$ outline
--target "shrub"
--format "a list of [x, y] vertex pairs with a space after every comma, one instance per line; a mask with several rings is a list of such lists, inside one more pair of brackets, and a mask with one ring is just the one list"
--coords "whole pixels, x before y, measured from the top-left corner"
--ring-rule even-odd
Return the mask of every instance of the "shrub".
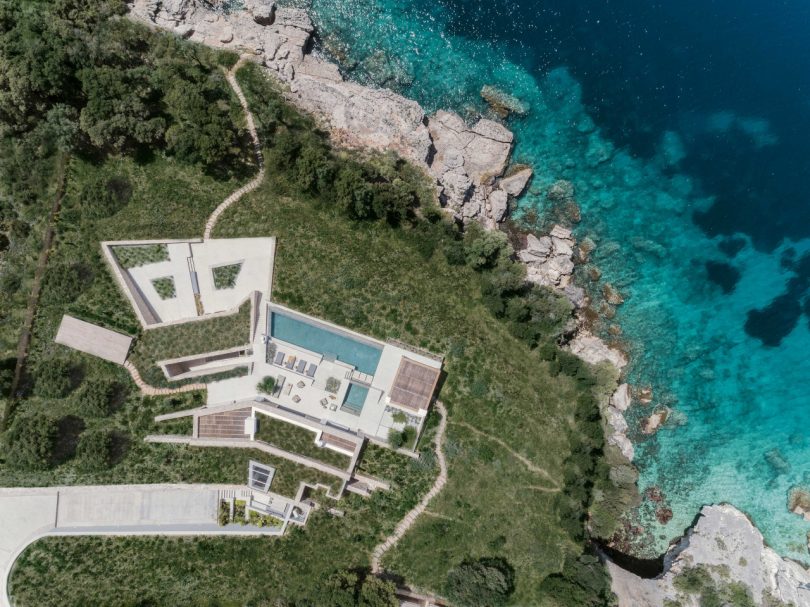
[[401, 448], [403, 446], [404, 442], [403, 432], [400, 431], [395, 428], [390, 428], [388, 435], [388, 441], [392, 448], [397, 449]]
[[275, 388], [275, 379], [270, 376], [265, 376], [256, 386], [257, 390], [262, 393], [267, 394], [272, 394]]
[[113, 400], [118, 386], [113, 382], [105, 380], [94, 380], [87, 380], [76, 393], [75, 397], [76, 401], [80, 406], [83, 413], [93, 416], [99, 417], [108, 415], [111, 411]]
[[236, 281], [242, 265], [241, 263], [237, 263], [212, 268], [213, 281], [215, 289], [227, 289], [235, 287]]
[[408, 425], [403, 429], [402, 434], [402, 439], [405, 446], [411, 447], [416, 437], [417, 431], [414, 426]]
[[44, 296], [47, 303], [63, 305], [76, 299], [87, 289], [92, 282], [94, 277], [90, 268], [80, 263], [62, 263], [50, 265], [46, 273]]
[[474, 561], [465, 561], [449, 571], [447, 579], [447, 594], [449, 599], [461, 607], [497, 607], [505, 604], [514, 590], [514, 572], [511, 566], [504, 560], [500, 558], [484, 558]]
[[174, 280], [172, 277], [161, 277], [152, 280], [152, 284], [160, 298], [164, 300], [168, 299], [172, 299], [176, 297], [176, 290]]
[[46, 398], [62, 398], [68, 395], [74, 387], [72, 377], [74, 370], [68, 361], [61, 359], [54, 359], [41, 363], [37, 366], [34, 393], [38, 396]]
[[234, 512], [233, 521], [241, 525], [246, 525], [247, 522], [246, 517], [246, 502], [243, 500], [235, 500], [234, 505]]
[[220, 526], [226, 526], [230, 521], [230, 506], [229, 502], [225, 500], [221, 500], [219, 505], [217, 521]]
[[117, 175], [109, 178], [100, 176], [86, 183], [83, 187], [80, 195], [82, 211], [92, 218], [104, 218], [114, 215], [126, 205], [132, 196], [132, 186], [126, 177]]
[[168, 246], [164, 244], [152, 244], [148, 245], [135, 245], [117, 246], [112, 249], [114, 255], [121, 267], [127, 269], [169, 260]]
[[112, 454], [114, 442], [113, 431], [109, 429], [103, 428], [102, 429], [92, 430], [83, 433], [80, 437], [77, 449], [78, 462], [78, 466], [81, 470], [88, 471], [96, 471], [103, 470], [111, 466], [112, 460]]
[[393, 421], [397, 423], [405, 423], [407, 420], [407, 416], [404, 412], [397, 410], [392, 415]]
[[325, 387], [326, 391], [335, 394], [339, 391], [341, 383], [337, 378], [331, 377], [326, 380]]
[[54, 418], [44, 415], [29, 415], [17, 417], [14, 421], [8, 433], [9, 447], [7, 457], [8, 463], [16, 468], [35, 470], [45, 470], [53, 465], [53, 454], [59, 431], [57, 422]]

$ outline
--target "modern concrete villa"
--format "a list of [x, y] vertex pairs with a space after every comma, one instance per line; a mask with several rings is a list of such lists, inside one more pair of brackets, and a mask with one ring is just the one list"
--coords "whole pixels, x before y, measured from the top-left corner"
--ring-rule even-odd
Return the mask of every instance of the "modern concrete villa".
[[[169, 384], [224, 373], [228, 377], [184, 387], [208, 390], [205, 406], [158, 416], [157, 421], [187, 417], [194, 418], [191, 436], [153, 435], [146, 440], [210, 446], [253, 447], [307, 465], [342, 479], [340, 491], [328, 490], [329, 496], [337, 498], [347, 489], [364, 494], [388, 484], [355, 473], [355, 466], [366, 439], [386, 446], [391, 429], [401, 433], [408, 425], [420, 434], [441, 377], [442, 357], [394, 340], [381, 341], [291, 309], [271, 301], [276, 238], [241, 238], [233, 239], [121, 241], [102, 243], [102, 250], [114, 276], [145, 331], [235, 314], [247, 303], [250, 307], [248, 339], [227, 349], [156, 361]], [[124, 359], [129, 337], [65, 316], [57, 340], [63, 344], [126, 366], [139, 382], [138, 370]], [[344, 469], [261, 442], [256, 436], [263, 424], [288, 423], [311, 432], [314, 445], [345, 455], [349, 463]], [[171, 388], [154, 389], [140, 381], [141, 388], [160, 395], [174, 392]]]

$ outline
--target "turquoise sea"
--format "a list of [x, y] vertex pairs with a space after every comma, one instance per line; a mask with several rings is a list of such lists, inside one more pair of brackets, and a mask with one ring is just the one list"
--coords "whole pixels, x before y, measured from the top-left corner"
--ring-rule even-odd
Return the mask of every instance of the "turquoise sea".
[[[493, 85], [518, 97], [528, 108], [527, 114], [508, 121], [517, 138], [514, 160], [531, 164], [536, 172], [530, 191], [520, 202], [521, 211], [557, 212], [546, 197], [547, 187], [561, 178], [573, 183], [582, 218], [575, 232], [597, 243], [591, 263], [602, 271], [601, 282], [588, 282], [588, 271], [580, 271], [598, 306], [603, 282], [619, 288], [626, 301], [612, 318], [598, 327], [607, 337], [611, 323], [621, 327], [620, 341], [633, 358], [626, 377], [631, 384], [653, 388], [653, 403], [633, 406], [628, 415], [643, 488], [657, 486], [674, 512], [671, 522], [660, 524], [643, 508], [647, 554], [659, 553], [691, 523], [702, 504], [727, 501], [747, 512], [778, 552], [810, 563], [806, 537], [810, 524], [786, 510], [788, 488], [810, 482], [810, 115], [810, 5], [798, 0], [684, 0], [680, 2], [528, 0], [506, 3], [489, 0], [310, 0], [323, 50], [339, 61], [348, 78], [389, 87], [419, 101], [429, 111], [448, 107], [471, 119], [488, 110], [479, 95], [483, 85]], [[639, 419], [662, 405], [673, 411], [665, 427], [651, 438], [639, 432]]]

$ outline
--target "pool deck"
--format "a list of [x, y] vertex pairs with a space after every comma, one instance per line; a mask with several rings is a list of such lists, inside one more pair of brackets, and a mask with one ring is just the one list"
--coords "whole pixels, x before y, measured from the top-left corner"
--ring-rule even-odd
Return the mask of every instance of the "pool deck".
[[[253, 400], [268, 401], [300, 414], [349, 431], [385, 441], [391, 428], [401, 429], [404, 425], [393, 420], [395, 410], [386, 399], [393, 383], [403, 356], [436, 368], [441, 368], [441, 362], [390, 343], [383, 342], [304, 315], [274, 303], [261, 302], [258, 326], [267, 328], [264, 334], [258, 331], [253, 343], [253, 353], [250, 359], [251, 373], [246, 376], [228, 379], [208, 384], [207, 406], [213, 406]], [[266, 361], [264, 340], [269, 333], [269, 317], [272, 311], [304, 319], [308, 322], [326, 327], [330, 330], [381, 349], [381, 355], [374, 375], [359, 374], [349, 365], [339, 360], [326, 360], [323, 355], [271, 337], [277, 351], [285, 354], [285, 361], [294, 357], [296, 364], [303, 359], [307, 366], [318, 365], [313, 378], [286, 366]], [[359, 415], [341, 409], [350, 381], [368, 388], [368, 394]], [[281, 391], [273, 395], [260, 394], [255, 385], [265, 376], [285, 379]], [[420, 428], [426, 412], [406, 411], [410, 422]], [[326, 382], [330, 377], [340, 380], [340, 387], [335, 395], [326, 390]]]

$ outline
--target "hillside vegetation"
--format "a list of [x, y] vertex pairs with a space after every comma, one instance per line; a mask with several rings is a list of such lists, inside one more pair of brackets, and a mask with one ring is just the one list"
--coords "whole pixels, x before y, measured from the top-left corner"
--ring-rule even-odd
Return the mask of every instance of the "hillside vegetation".
[[[269, 174], [261, 186], [221, 216], [214, 237], [278, 236], [274, 297], [282, 303], [383, 339], [394, 337], [445, 355], [446, 376], [440, 396], [450, 412], [446, 448], [450, 469], [448, 485], [383, 564], [407, 582], [473, 606], [481, 583], [496, 589], [490, 600], [516, 605], [605, 605], [608, 599], [606, 574], [590, 552], [584, 528], [595, 485], [607, 486], [598, 403], [614, 379], [609, 371], [590, 368], [556, 346], [570, 320], [570, 304], [550, 291], [526, 287], [505, 235], [472, 229], [463, 233], [434, 206], [432, 187], [419, 171], [394, 156], [337, 153], [310, 120], [297, 113], [254, 65], [237, 73], [259, 124]], [[234, 59], [119, 20], [120, 3], [61, 0], [51, 3], [0, 3], [0, 53], [14, 77], [0, 76], [0, 114], [6, 160], [0, 168], [0, 193], [10, 246], [2, 255], [1, 280], [10, 266], [23, 278], [1, 314], [16, 319], [25, 305], [26, 282], [52, 191], [47, 170], [32, 183], [23, 165], [55, 166], [55, 155], [67, 154], [66, 193], [37, 314], [27, 377], [7, 418], [0, 468], [0, 485], [182, 481], [242, 482], [250, 456], [278, 467], [278, 489], [288, 493], [298, 480], [319, 481], [311, 471], [255, 453], [143, 444], [145, 433], [173, 430], [154, 426], [153, 415], [201, 403], [199, 393], [170, 398], [142, 398], [122, 369], [65, 349], [51, 341], [64, 312], [133, 334], [139, 365], [147, 368], [158, 336], [145, 338], [100, 258], [99, 240], [198, 236], [209, 212], [251, 175], [237, 106], [218, 68]], [[393, 489], [366, 500], [352, 495], [341, 501], [342, 519], [318, 511], [304, 528], [279, 539], [53, 538], [40, 541], [23, 553], [10, 583], [19, 605], [148, 604], [324, 605], [361, 602], [370, 552], [430, 485], [437, 471], [428, 445], [435, 419], [420, 443], [419, 462], [370, 446], [360, 468], [393, 481]], [[91, 86], [101, 76], [130, 78], [146, 87], [124, 86], [116, 95], [135, 95], [128, 104], [111, 103], [108, 87]], [[194, 105], [173, 82], [189, 74], [186, 86], [214, 99], [215, 116]], [[63, 70], [59, 83], [37, 81], [33, 53]], [[229, 149], [209, 148], [196, 124], [224, 131]], [[54, 107], [59, 107], [71, 137], [56, 146], [52, 134]], [[14, 334], [4, 325], [3, 356], [14, 360]], [[77, 94], [68, 99], [58, 91], [69, 83]], [[15, 95], [38, 101], [22, 106], [12, 103]], [[49, 33], [47, 43], [34, 41], [42, 28]], [[236, 329], [221, 322], [224, 340]], [[345, 590], [348, 603], [332, 603]], [[361, 572], [349, 581], [346, 570]]]

